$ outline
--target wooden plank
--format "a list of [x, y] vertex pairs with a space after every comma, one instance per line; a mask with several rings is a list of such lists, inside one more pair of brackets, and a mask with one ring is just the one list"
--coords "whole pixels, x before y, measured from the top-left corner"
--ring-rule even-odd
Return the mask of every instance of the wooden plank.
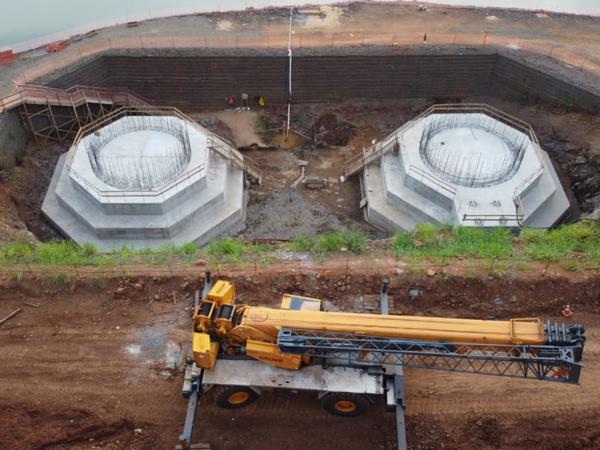
[[1, 325], [8, 320], [13, 317], [21, 311], [21, 310], [22, 309], [18, 308], [6, 316], [1, 319], [0, 320], [0, 325]]

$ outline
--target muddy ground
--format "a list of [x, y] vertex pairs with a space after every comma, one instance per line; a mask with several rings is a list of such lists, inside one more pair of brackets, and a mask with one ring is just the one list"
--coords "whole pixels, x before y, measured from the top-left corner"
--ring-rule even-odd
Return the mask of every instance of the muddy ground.
[[[200, 285], [199, 279], [142, 277], [124, 282], [118, 279], [73, 279], [64, 285], [42, 280], [12, 280], [5, 277], [0, 283], [0, 316], [19, 307], [22, 311], [0, 327], [0, 449], [167, 449], [173, 446], [181, 429], [186, 404], [181, 398], [181, 356], [189, 346], [190, 310], [193, 290]], [[405, 275], [392, 276], [391, 300], [393, 311], [411, 314], [501, 318], [539, 316], [560, 321], [560, 306], [568, 301], [575, 307], [574, 320], [586, 325], [588, 340], [584, 355], [585, 366], [580, 386], [412, 370], [406, 370], [406, 390], [408, 438], [412, 449], [539, 448], [557, 449], [598, 448], [600, 444], [600, 386], [595, 382], [600, 376], [600, 279], [594, 278], [574, 282], [564, 278], [532, 280], [515, 275], [507, 279], [473, 278], [409, 278]], [[247, 409], [234, 411], [217, 409], [209, 392], [200, 402], [194, 441], [210, 442], [215, 450], [247, 449], [280, 448], [325, 449], [393, 449], [395, 440], [393, 415], [384, 411], [383, 402], [376, 402], [361, 418], [345, 419], [326, 415], [313, 394], [267, 394]], [[330, 308], [361, 310], [360, 296], [377, 293], [382, 275], [361, 275], [340, 270], [299, 275], [278, 271], [237, 276], [233, 279], [242, 302], [276, 306], [283, 292], [297, 292], [326, 299]], [[415, 300], [409, 300], [408, 292], [415, 287], [421, 291]]]
[[[278, 137], [278, 130], [264, 133], [259, 124], [260, 117], [266, 117], [274, 127], [280, 127], [285, 116], [283, 108], [277, 105], [258, 111], [237, 113], [233, 111], [199, 112], [191, 115], [199, 122], [239, 145], [245, 155], [256, 161], [263, 173], [263, 184], [250, 186], [246, 231], [239, 236], [249, 239], [291, 239], [300, 234], [309, 234], [338, 229], [344, 226], [360, 229], [372, 238], [383, 238], [385, 234], [366, 223], [359, 206], [361, 195], [357, 176], [343, 183], [338, 179], [343, 172], [344, 162], [371, 144], [373, 139], [381, 139], [431, 105], [434, 101], [418, 100], [393, 100], [381, 102], [359, 101], [325, 104], [294, 105], [292, 128], [298, 132], [296, 145], [289, 149], [279, 148], [274, 142]], [[488, 103], [533, 124], [543, 147], [551, 155], [573, 205], [569, 220], [578, 219], [581, 210], [590, 213], [600, 202], [600, 172], [594, 169], [589, 156], [600, 165], [600, 154], [596, 154], [600, 144], [600, 118], [543, 105], [535, 105], [491, 98], [475, 98], [469, 100]], [[40, 208], [59, 155], [66, 149], [50, 142], [40, 148], [30, 142], [22, 164], [3, 176], [0, 186], [0, 195], [3, 205], [0, 222], [3, 226], [2, 240], [10, 240], [20, 236], [31, 237], [27, 230], [40, 240], [59, 239], [59, 234], [43, 217]], [[306, 161], [305, 175], [320, 177], [328, 183], [321, 189], [310, 189], [301, 182], [301, 161]], [[320, 119], [334, 114], [340, 121], [338, 126], [322, 127]], [[335, 142], [346, 145], [327, 145], [328, 133], [332, 135]]]

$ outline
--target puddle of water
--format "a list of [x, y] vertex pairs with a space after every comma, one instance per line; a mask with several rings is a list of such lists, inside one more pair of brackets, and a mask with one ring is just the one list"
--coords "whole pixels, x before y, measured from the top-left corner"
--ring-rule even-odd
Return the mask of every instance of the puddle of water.
[[181, 350], [180, 344], [172, 339], [169, 335], [172, 330], [171, 324], [158, 324], [144, 327], [133, 332], [130, 338], [131, 343], [125, 346], [124, 351], [129, 355], [143, 362], [144, 365], [151, 366], [158, 366], [164, 368], [174, 368], [179, 361]]
[[141, 347], [138, 345], [134, 344], [130, 344], [125, 347], [126, 352], [131, 355], [135, 356], [139, 356], [141, 353]]

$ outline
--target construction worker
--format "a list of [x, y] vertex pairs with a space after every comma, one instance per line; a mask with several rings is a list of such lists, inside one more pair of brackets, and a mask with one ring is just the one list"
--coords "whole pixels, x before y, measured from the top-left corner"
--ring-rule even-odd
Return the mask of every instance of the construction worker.
[[258, 105], [264, 108], [266, 106], [266, 102], [263, 96], [259, 96], [258, 101]]
[[568, 303], [567, 306], [566, 304], [561, 312], [562, 316], [566, 318], [569, 318], [573, 316], [573, 311]]

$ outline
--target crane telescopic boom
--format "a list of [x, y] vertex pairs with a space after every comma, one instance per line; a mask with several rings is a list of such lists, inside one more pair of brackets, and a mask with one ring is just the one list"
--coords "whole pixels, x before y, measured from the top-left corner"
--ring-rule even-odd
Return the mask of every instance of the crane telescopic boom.
[[561, 324], [544, 322], [537, 318], [521, 318], [506, 320], [487, 320], [333, 312], [324, 312], [316, 308], [320, 300], [307, 297], [285, 295], [280, 309], [273, 308], [235, 305], [235, 287], [227, 281], [218, 281], [203, 298], [196, 308], [193, 350], [196, 366], [203, 368], [213, 368], [219, 353], [242, 354], [271, 365], [296, 370], [316, 359], [335, 356], [353, 364], [402, 364], [441, 370], [473, 372], [509, 376], [532, 377], [545, 380], [578, 383], [586, 331], [579, 325], [565, 326]]

